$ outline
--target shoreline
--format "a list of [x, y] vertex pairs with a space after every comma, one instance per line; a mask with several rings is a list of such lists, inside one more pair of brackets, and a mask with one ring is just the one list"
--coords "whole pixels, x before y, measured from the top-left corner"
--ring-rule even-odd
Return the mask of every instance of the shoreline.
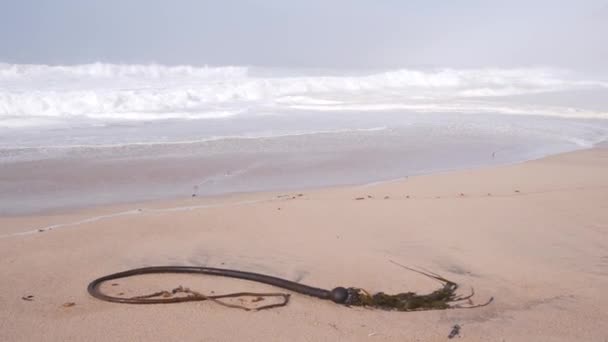
[[[291, 189], [227, 193], [204, 196], [178, 196], [170, 198], [153, 199], [140, 201], [135, 200], [97, 205], [90, 205], [79, 207], [69, 207], [17, 214], [0, 216], [0, 221], [5, 220], [9, 222], [27, 220], [33, 217], [39, 218], [43, 221], [49, 219], [53, 223], [45, 225], [33, 226], [26, 230], [18, 223], [18, 229], [13, 229], [6, 233], [0, 232], [0, 239], [29, 235], [82, 225], [93, 222], [125, 216], [134, 216], [151, 213], [174, 212], [236, 206], [259, 203], [270, 203], [288, 199], [294, 199], [303, 193], [321, 193], [329, 191], [343, 191], [379, 187], [385, 187], [391, 184], [399, 184], [410, 180], [425, 179], [429, 177], [476, 172], [490, 172], [504, 168], [558, 158], [587, 151], [601, 150], [608, 149], [608, 141], [604, 141], [593, 147], [564, 152], [528, 160], [496, 165], [486, 165], [435, 171], [392, 179], [359, 184], [343, 184], [305, 188], [295, 187]], [[74, 219], [66, 221], [60, 221], [64, 217]], [[459, 198], [460, 194], [452, 194], [453, 198]]]
[[[206, 200], [236, 197], [245, 195], [270, 194], [285, 192], [319, 191], [317, 190], [350, 187], [363, 187], [395, 182], [413, 177], [428, 176], [438, 174], [482, 169], [509, 166], [580, 151], [608, 147], [608, 141], [602, 141], [591, 147], [581, 147], [539, 156], [534, 156], [529, 159], [517, 160], [494, 161], [464, 166], [460, 166], [418, 171], [392, 178], [359, 182], [330, 184], [324, 185], [300, 185], [245, 191], [232, 191], [204, 194], [198, 194], [198, 185], [194, 186], [189, 196], [175, 193], [175, 189], [163, 194], [158, 194], [148, 198], [135, 198], [122, 200], [114, 199], [110, 202], [104, 201], [98, 203], [94, 202], [86, 202], [79, 205], [73, 204], [45, 208], [27, 209], [20, 211], [13, 210], [3, 213], [0, 217], [13, 218], [36, 215], [43, 216], [64, 215], [81, 211], [86, 211], [98, 208], [126, 207], [139, 204], [179, 201], [187, 201], [189, 197]], [[157, 161], [162, 163], [162, 158]]]
[[[408, 176], [497, 165], [506, 165], [588, 147], [605, 138], [608, 127], [604, 121], [527, 117], [525, 121], [515, 116], [492, 114], [451, 115], [444, 113], [424, 113], [384, 112], [373, 116], [366, 115], [303, 113], [274, 117], [250, 117], [237, 120], [215, 121], [207, 128], [207, 121], [162, 123], [139, 126], [103, 127], [94, 132], [76, 129], [17, 136], [15, 141], [43, 144], [66, 136], [81, 143], [99, 138], [98, 142], [111, 141], [112, 137], [151, 134], [184, 135], [184, 140], [195, 133], [203, 136], [215, 129], [230, 135], [268, 135], [273, 137], [249, 139], [224, 139], [194, 143], [174, 143], [147, 145], [118, 145], [114, 147], [91, 148], [41, 149], [0, 152], [0, 215], [30, 214], [119, 203], [174, 199], [192, 195], [209, 196], [267, 191], [291, 191], [299, 189], [315, 189], [338, 185], [350, 186], [397, 179]], [[326, 133], [289, 134], [295, 126], [307, 131], [322, 127]], [[382, 124], [383, 130], [368, 129]]]
[[[489, 171], [505, 167], [518, 165], [585, 151], [608, 148], [608, 140], [597, 144], [593, 147], [564, 152], [528, 160], [496, 165], [486, 165], [435, 171], [431, 172], [411, 175], [393, 179], [357, 184], [343, 184], [305, 188], [295, 187], [291, 189], [227, 193], [204, 196], [177, 196], [169, 198], [154, 199], [139, 201], [135, 200], [129, 201], [77, 207], [69, 207], [44, 210], [19, 214], [0, 216], [0, 219], [18, 220], [22, 218], [37, 217], [49, 218], [58, 217], [78, 217], [77, 221], [63, 222], [56, 222], [45, 226], [33, 227], [29, 230], [14, 232], [7, 234], [0, 233], [0, 240], [14, 236], [29, 235], [48, 231], [63, 227], [68, 227], [110, 218], [128, 215], [137, 215], [146, 212], [180, 211], [202, 209], [209, 207], [230, 206], [252, 202], [270, 202], [304, 192], [337, 191], [356, 188], [363, 188], [387, 185], [393, 183], [398, 183], [421, 177], [476, 171]], [[100, 215], [93, 214], [99, 212], [103, 213]], [[89, 213], [94, 216], [85, 216]], [[229, 201], [236, 198], [234, 202]]]
[[[282, 198], [287, 193], [317, 192], [381, 186], [393, 183], [405, 182], [410, 179], [455, 173], [478, 171], [489, 171], [505, 167], [514, 166], [584, 151], [608, 148], [608, 141], [603, 141], [592, 147], [557, 153], [527, 160], [510, 162], [492, 165], [481, 165], [459, 168], [430, 171], [417, 174], [407, 175], [397, 178], [364, 183], [340, 184], [326, 186], [298, 187], [260, 191], [234, 192], [206, 195], [165, 197], [146, 200], [133, 200], [95, 205], [72, 206], [60, 208], [20, 213], [11, 215], [0, 215], [0, 219], [16, 219], [35, 216], [46, 217], [81, 215], [85, 213], [101, 211], [108, 217], [130, 213], [136, 214], [140, 211], [184, 210], [225, 205], [229, 206], [235, 204], [230, 202], [221, 202], [226, 200], [244, 198], [254, 198], [254, 201], [271, 201]], [[74, 224], [73, 222], [57, 223], [62, 226]], [[39, 227], [31, 230], [32, 233], [40, 228], [45, 230], [50, 227]], [[0, 239], [8, 236], [0, 234]], [[95, 215], [89, 219], [96, 219]], [[171, 206], [178, 203], [178, 206]]]

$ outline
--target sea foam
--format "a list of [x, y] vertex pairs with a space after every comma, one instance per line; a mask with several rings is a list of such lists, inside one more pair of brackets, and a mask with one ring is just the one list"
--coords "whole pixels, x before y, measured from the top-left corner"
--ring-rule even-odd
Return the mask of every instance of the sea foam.
[[531, 102], [523, 103], [504, 100], [516, 96], [586, 90], [608, 90], [608, 83], [599, 79], [587, 79], [572, 72], [547, 68], [517, 69], [449, 69], [417, 70], [403, 69], [373, 72], [312, 73], [305, 70], [292, 70], [278, 74], [247, 67], [212, 67], [141, 65], [95, 64], [63, 66], [0, 64], [0, 127], [28, 127], [128, 121], [147, 121], [173, 119], [195, 120], [223, 118], [240, 115], [256, 115], [261, 113], [286, 114], [290, 110], [373, 112], [387, 110], [403, 110], [414, 112], [492, 113], [554, 116], [580, 118], [608, 118], [608, 110], [587, 109], [583, 106], [555, 105]]

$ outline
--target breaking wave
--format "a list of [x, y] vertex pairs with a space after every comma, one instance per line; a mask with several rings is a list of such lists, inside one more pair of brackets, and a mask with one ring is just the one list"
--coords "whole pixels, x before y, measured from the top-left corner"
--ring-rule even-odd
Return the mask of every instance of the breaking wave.
[[587, 80], [567, 71], [544, 68], [528, 69], [453, 69], [419, 70], [402, 69], [364, 74], [354, 73], [337, 75], [309, 74], [301, 70], [294, 70], [278, 76], [272, 72], [265, 72], [246, 67], [210, 67], [143, 65], [123, 65], [96, 63], [86, 65], [64, 66], [0, 64], [0, 127], [36, 126], [70, 122], [146, 121], [172, 119], [207, 119], [264, 113], [284, 114], [291, 110], [372, 112], [382, 110], [405, 110], [413, 112], [456, 112], [522, 114], [585, 118], [608, 118], [607, 111], [566, 106], [550, 106], [531, 103], [512, 103], [502, 99], [523, 95], [594, 89], [608, 89], [608, 83], [600, 80]]

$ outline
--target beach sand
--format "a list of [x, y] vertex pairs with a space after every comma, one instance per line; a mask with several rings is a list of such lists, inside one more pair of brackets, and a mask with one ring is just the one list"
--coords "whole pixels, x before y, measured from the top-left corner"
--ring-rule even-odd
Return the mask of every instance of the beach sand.
[[[283, 193], [260, 193], [112, 206], [59, 213], [0, 218], [0, 341], [445, 341], [455, 324], [462, 326], [458, 341], [608, 341], [608, 162], [608, 149], [598, 148], [554, 156], [521, 164], [418, 176], [387, 183]], [[410, 291], [429, 292], [437, 288], [438, 283], [397, 266], [389, 261], [431, 270], [459, 283], [463, 294], [475, 287], [475, 304], [494, 296], [494, 302], [483, 308], [417, 312], [390, 312], [360, 308], [349, 308], [295, 293], [287, 307], [257, 312], [247, 312], [207, 302], [144, 306], [107, 303], [91, 298], [86, 291], [87, 284], [96, 277], [128, 269], [153, 265], [196, 265], [229, 268], [265, 273], [319, 287], [351, 286], [390, 293]], [[259, 291], [277, 292], [275, 288], [250, 282], [201, 276], [161, 275], [114, 281], [119, 285], [103, 287], [109, 293], [131, 295], [148, 293], [183, 285], [202, 292]]]

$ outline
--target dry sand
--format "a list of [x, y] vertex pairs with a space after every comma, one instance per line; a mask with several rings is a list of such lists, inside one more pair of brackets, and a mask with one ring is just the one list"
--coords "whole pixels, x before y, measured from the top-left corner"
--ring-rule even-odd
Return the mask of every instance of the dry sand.
[[[592, 149], [515, 165], [431, 175], [374, 185], [290, 193], [290, 197], [279, 197], [283, 193], [266, 193], [99, 208], [70, 213], [0, 218], [0, 341], [436, 341], [445, 341], [454, 324], [462, 326], [460, 341], [608, 341], [608, 169], [608, 149]], [[411, 290], [428, 293], [437, 287], [437, 283], [393, 265], [389, 260], [430, 269], [462, 284], [464, 293], [474, 286], [476, 303], [495, 296], [491, 305], [476, 309], [400, 313], [345, 307], [296, 294], [287, 307], [262, 312], [244, 312], [208, 302], [145, 306], [113, 304], [92, 299], [85, 290], [89, 281], [104, 274], [147, 265], [201, 265], [232, 268], [266, 273], [325, 288], [345, 285], [392, 293]], [[117, 282], [118, 286], [104, 288], [108, 292], [132, 295], [184, 285], [203, 292], [245, 290], [276, 291], [269, 287], [253, 283], [200, 276], [146, 276]], [[31, 294], [31, 302], [21, 299]]]

